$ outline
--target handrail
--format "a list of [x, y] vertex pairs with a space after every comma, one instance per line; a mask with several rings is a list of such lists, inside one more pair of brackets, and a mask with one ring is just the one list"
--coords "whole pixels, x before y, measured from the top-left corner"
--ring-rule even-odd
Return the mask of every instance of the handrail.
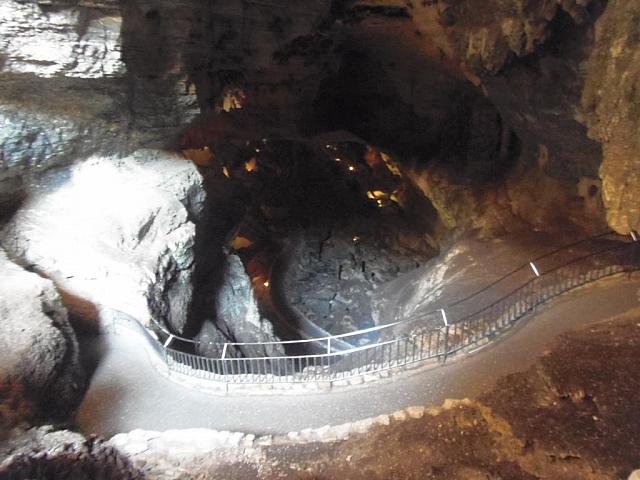
[[[291, 340], [256, 342], [204, 342], [181, 336], [171, 332], [152, 317], [151, 320], [156, 328], [166, 335], [171, 335], [175, 339], [188, 344], [216, 346], [222, 348], [233, 346], [233, 347], [265, 345], [301, 345], [315, 343], [325, 343], [332, 340], [337, 340], [364, 335], [368, 333], [390, 329], [402, 324], [407, 324], [432, 315], [440, 315], [441, 310], [448, 310], [476, 297], [521, 271], [531, 267], [528, 261], [473, 293], [449, 304], [429, 311], [423, 312], [411, 317], [376, 326], [341, 334]], [[581, 244], [617, 234], [609, 230], [593, 236], [583, 238], [532, 258], [531, 262], [536, 262]], [[343, 351], [349, 350], [347, 346]]]
[[[125, 314], [131, 324], [140, 329], [170, 370], [187, 375], [230, 384], [335, 382], [358, 376], [402, 369], [431, 360], [445, 360], [451, 355], [484, 340], [488, 341], [505, 331], [539, 305], [574, 288], [615, 274], [640, 270], [640, 242], [617, 242], [612, 246], [599, 249], [549, 269], [521, 284], [477, 311], [466, 315], [456, 323], [448, 323], [440, 328], [415, 329], [395, 337], [339, 351], [329, 349], [325, 352], [311, 355], [291, 355], [251, 357], [236, 357], [224, 355], [220, 358], [206, 357], [177, 350], [164, 343], [134, 319]], [[362, 332], [376, 332], [393, 323], [362, 330]], [[413, 319], [406, 319], [393, 324], [397, 325]], [[225, 344], [225, 353], [230, 344]]]
[[444, 308], [450, 308], [477, 296], [482, 293], [483, 293], [507, 278], [524, 269], [528, 269], [530, 266], [530, 262], [538, 262], [538, 261], [560, 252], [584, 243], [614, 234], [614, 232], [610, 230], [594, 236], [584, 238], [570, 244], [564, 245], [553, 250], [540, 255], [521, 265], [510, 272], [495, 280], [479, 290], [471, 294], [448, 305]]
[[[542, 276], [547, 275], [560, 269], [600, 254], [618, 250], [626, 247], [626, 243], [609, 248], [597, 251], [578, 258], [561, 265], [548, 270]], [[525, 285], [517, 287], [499, 299], [477, 311], [468, 316], [470, 317], [483, 312], [512, 295], [519, 290], [520, 290], [541, 277], [531, 278]]]

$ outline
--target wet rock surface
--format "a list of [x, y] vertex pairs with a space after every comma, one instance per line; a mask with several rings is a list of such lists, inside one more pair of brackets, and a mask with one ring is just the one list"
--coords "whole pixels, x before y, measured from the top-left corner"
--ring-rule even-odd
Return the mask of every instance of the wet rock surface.
[[18, 423], [65, 418], [80, 402], [84, 387], [85, 378], [79, 359], [79, 349], [75, 334], [67, 318], [67, 312], [52, 282], [20, 267], [9, 260], [4, 251], [0, 250], [0, 344], [0, 431]]

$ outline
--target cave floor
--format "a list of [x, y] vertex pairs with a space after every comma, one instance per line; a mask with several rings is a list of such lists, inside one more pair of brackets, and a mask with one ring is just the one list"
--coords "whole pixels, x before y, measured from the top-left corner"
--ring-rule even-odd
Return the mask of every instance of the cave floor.
[[[408, 479], [477, 480], [495, 479], [524, 480], [546, 479], [563, 480], [593, 480], [636, 479], [638, 473], [628, 476], [640, 466], [638, 457], [640, 417], [636, 399], [640, 381], [640, 372], [637, 355], [640, 344], [640, 310], [636, 310], [565, 333], [549, 344], [540, 358], [527, 370], [502, 377], [494, 387], [476, 398], [446, 402], [442, 407], [428, 408], [424, 417], [391, 422], [390, 426], [379, 426], [341, 442], [267, 447], [254, 473], [254, 478], [267, 479]], [[228, 479], [243, 478], [240, 461], [229, 464], [213, 464], [207, 469]], [[182, 468], [190, 468], [186, 461]]]
[[437, 405], [448, 398], [476, 397], [491, 388], [501, 376], [527, 369], [544, 352], [546, 344], [561, 333], [629, 311], [640, 306], [639, 292], [640, 280], [626, 276], [618, 276], [578, 289], [544, 306], [531, 316], [524, 319], [510, 334], [473, 354], [452, 359], [444, 366], [424, 369], [371, 384], [325, 393], [290, 395], [213, 395], [180, 386], [168, 380], [154, 369], [138, 337], [111, 333], [83, 338], [82, 344], [87, 357], [93, 357], [96, 366], [88, 391], [75, 419], [76, 424], [81, 431], [107, 436], [136, 429], [161, 430], [197, 427], [258, 433], [279, 433], [348, 422], [398, 410], [410, 405]]

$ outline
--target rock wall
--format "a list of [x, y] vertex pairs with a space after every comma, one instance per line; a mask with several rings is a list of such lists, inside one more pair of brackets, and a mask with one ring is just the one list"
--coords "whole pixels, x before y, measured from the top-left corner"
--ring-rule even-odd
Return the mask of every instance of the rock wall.
[[[175, 78], [172, 84], [158, 78], [151, 84], [143, 81], [139, 69], [129, 64], [137, 60], [124, 51], [147, 52], [156, 48], [153, 38], [142, 39], [132, 38], [132, 31], [139, 31], [143, 12], [128, 19], [116, 0], [90, 1], [56, 0], [20, 2], [15, 0], [8, 0], [0, 5], [0, 15], [4, 20], [0, 29], [0, 211], [5, 211], [23, 198], [31, 182], [37, 182], [42, 172], [59, 165], [67, 165], [92, 154], [119, 155], [130, 153], [142, 145], [168, 145], [175, 139], [180, 126], [188, 122], [196, 114], [195, 94], [187, 91]], [[185, 74], [179, 73], [176, 77], [183, 78]]]
[[126, 480], [140, 480], [147, 478], [140, 469], [136, 468], [129, 459], [115, 448], [100, 439], [86, 438], [81, 434], [65, 430], [54, 430], [50, 425], [23, 431], [17, 429], [5, 435], [0, 450], [0, 456], [4, 459], [0, 467], [0, 475], [11, 480], [29, 478], [37, 479], [50, 478], [110, 480], [116, 478]]
[[[311, 131], [341, 122], [373, 142], [405, 148], [406, 153], [428, 159], [457, 144], [456, 123], [468, 113], [473, 122], [479, 110], [464, 111], [482, 92], [522, 143], [525, 162], [534, 167], [540, 149], [546, 151], [546, 162], [540, 169], [566, 198], [554, 195], [575, 216], [573, 205], [581, 199], [583, 184], [601, 176], [609, 224], [624, 233], [638, 222], [631, 188], [622, 187], [637, 177], [630, 152], [634, 150], [633, 84], [634, 3], [566, 0], [494, 0], [436, 1], [402, 4], [393, 0], [361, 1], [334, 3], [317, 0], [301, 6], [279, 1], [256, 4], [230, 0], [212, 6], [199, 0], [129, 2], [52, 0], [23, 2], [9, 0], [2, 5], [3, 24], [0, 30], [0, 69], [2, 173], [0, 188], [3, 203], [15, 202], [24, 192], [24, 176], [96, 152], [129, 152], [141, 144], [167, 146], [201, 113], [205, 132], [208, 118], [220, 112], [243, 110], [256, 125]], [[587, 212], [595, 223], [600, 222], [602, 211]], [[526, 185], [516, 190], [529, 197], [534, 191]], [[494, 168], [476, 159], [480, 172]], [[30, 92], [39, 92], [37, 113]]]
[[48, 419], [64, 419], [80, 401], [84, 386], [84, 374], [79, 362], [77, 340], [67, 318], [67, 313], [52, 282], [22, 268], [8, 260], [4, 252], [0, 250], [0, 347], [0, 431], [21, 422]]
[[[608, 225], [623, 234], [637, 227], [638, 215], [634, 200], [637, 163], [631, 157], [635, 147], [634, 88], [638, 75], [633, 62], [637, 9], [635, 2], [567, 1], [542, 0], [531, 2], [516, 0], [484, 2], [469, 0], [459, 2], [443, 1], [425, 3], [410, 10], [416, 27], [437, 32], [425, 35], [439, 44], [443, 55], [458, 64], [469, 80], [481, 88], [522, 142], [524, 168], [523, 183], [511, 179], [507, 186], [514, 213], [535, 226], [547, 223], [544, 211], [562, 205], [563, 215], [578, 223], [601, 226], [605, 208]], [[556, 201], [551, 206], [535, 192], [543, 190], [542, 185]], [[433, 30], [434, 16], [441, 29]]]
[[[122, 21], [116, 2], [93, 2], [102, 8], [60, 8], [47, 2], [24, 2], [6, 1], [0, 7], [0, 15], [4, 20], [0, 28], [0, 48], [3, 72], [22, 73], [31, 73], [39, 77], [48, 77], [61, 76], [87, 78], [98, 78], [122, 75], [126, 70], [121, 57], [121, 27]], [[69, 6], [73, 6], [73, 2], [66, 2]]]
[[603, 144], [603, 161], [599, 171], [603, 184], [603, 197], [607, 210], [607, 219], [612, 228], [622, 233], [640, 229], [640, 210], [638, 206], [640, 191], [640, 145], [638, 134], [640, 127], [639, 104], [640, 78], [638, 44], [640, 40], [637, 21], [640, 17], [640, 5], [636, 2], [612, 0], [596, 24], [595, 43], [587, 64], [586, 83], [583, 93], [583, 107], [588, 114], [589, 135]]
[[34, 188], [21, 208], [2, 231], [2, 244], [12, 256], [52, 279], [61, 290], [66, 304], [72, 313], [82, 318], [99, 319], [101, 307], [120, 310], [148, 325], [152, 317], [166, 323], [180, 333], [186, 324], [193, 288], [194, 253], [195, 225], [202, 211], [204, 200], [202, 179], [193, 164], [181, 157], [163, 152], [144, 150], [125, 158], [92, 157], [80, 164], [49, 171], [42, 181], [42, 186]]
[[605, 216], [598, 170], [602, 159], [602, 146], [587, 135], [587, 113], [582, 107], [581, 93], [585, 87], [588, 60], [595, 45], [594, 25], [605, 8], [603, 2], [508, 1], [478, 2], [471, 0], [460, 2], [440, 1], [402, 4], [391, 0], [347, 2], [334, 11], [331, 33], [341, 41], [339, 69], [327, 72], [327, 79], [320, 84], [311, 128], [329, 128], [337, 125], [401, 154], [420, 179], [431, 201], [438, 204], [440, 214], [449, 218], [444, 222], [457, 229], [482, 227], [486, 233], [530, 225], [548, 230], [572, 222], [593, 231], [603, 228]]
[[549, 155], [547, 148], [542, 145], [537, 153], [526, 152], [503, 180], [480, 185], [460, 178], [445, 165], [437, 162], [427, 167], [415, 166], [406, 173], [433, 204], [441, 220], [451, 231], [456, 233], [473, 232], [483, 238], [491, 238], [504, 234], [532, 228], [544, 231], [562, 231], [576, 226], [591, 234], [599, 233], [607, 229], [605, 218], [605, 206], [601, 197], [602, 183], [596, 176], [579, 176], [570, 181], [553, 177], [544, 169]]

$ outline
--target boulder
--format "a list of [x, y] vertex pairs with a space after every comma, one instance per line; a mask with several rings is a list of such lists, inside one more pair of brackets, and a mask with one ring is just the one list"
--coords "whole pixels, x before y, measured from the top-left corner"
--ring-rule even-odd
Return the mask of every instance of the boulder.
[[94, 321], [100, 320], [103, 309], [119, 310], [149, 326], [152, 318], [163, 320], [178, 333], [184, 329], [192, 295], [192, 276], [194, 269], [193, 246], [197, 221], [203, 208], [204, 194], [201, 177], [193, 164], [182, 157], [164, 152], [144, 150], [124, 158], [92, 157], [76, 165], [53, 170], [44, 176], [41, 187], [34, 189], [21, 208], [3, 229], [0, 242], [15, 257], [51, 278], [59, 288], [70, 312], [81, 318]]
[[65, 418], [80, 401], [84, 379], [84, 374], [79, 362], [78, 346], [74, 332], [68, 321], [67, 313], [52, 282], [26, 270], [9, 261], [5, 253], [0, 249], [0, 349], [0, 424], [10, 425], [20, 421], [33, 421], [39, 418]]

